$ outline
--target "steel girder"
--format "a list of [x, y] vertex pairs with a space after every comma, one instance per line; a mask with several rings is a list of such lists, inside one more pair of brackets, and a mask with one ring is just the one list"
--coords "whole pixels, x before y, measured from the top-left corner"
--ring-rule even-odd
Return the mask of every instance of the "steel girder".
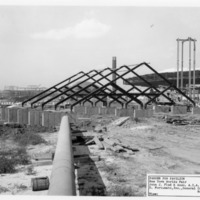
[[[82, 101], [87, 99], [88, 98], [101, 91], [105, 88], [106, 88], [111, 85], [111, 84], [115, 82], [122, 77], [128, 74], [130, 72], [128, 71], [127, 71], [121, 75], [118, 74], [118, 77], [111, 81], [106, 84], [100, 88], [93, 92], [88, 95], [87, 95], [80, 100], [79, 100], [73, 104], [72, 103], [72, 107], [76, 105]], [[113, 70], [105, 75], [105, 76], [100, 78], [96, 81], [94, 82], [100, 81], [104, 79], [104, 77], [107, 77], [113, 74], [113, 71], [117, 72], [118, 71], [123, 69], [125, 67], [123, 66], [122, 66], [118, 68], [114, 70]], [[69, 99], [69, 97], [66, 98], [55, 104], [55, 109], [56, 109], [58, 105]], [[141, 101], [133, 97], [132, 98], [143, 107], [143, 105]], [[132, 70], [136, 69], [145, 63], [142, 63], [138, 65], [133, 68]], [[93, 85], [91, 84], [85, 87], [87, 88]], [[123, 94], [127, 96], [129, 94], [126, 92]], [[76, 93], [70, 96], [74, 96], [78, 93]], [[107, 67], [106, 70], [108, 69]], [[113, 95], [115, 95], [114, 93]]]
[[[72, 79], [77, 76], [85, 72], [82, 71], [78, 73], [58, 83], [54, 85], [46, 90], [45, 90], [38, 94], [30, 98], [23, 102], [22, 101], [22, 105], [23, 107], [26, 103], [30, 102], [32, 106], [32, 100], [36, 99], [35, 100], [35, 103], [39, 101], [40, 100], [36, 98], [38, 98], [43, 99], [43, 95], [47, 97], [47, 96], [51, 95], [57, 91], [59, 90], [55, 87], [58, 87], [64, 83], [71, 80]], [[52, 89], [54, 89], [53, 93], [52, 90]], [[63, 89], [61, 88], [63, 87], [59, 88], [59, 89]], [[34, 102], [33, 103], [34, 105]]]
[[[172, 88], [185, 97], [189, 101], [195, 106], [195, 102], [186, 95], [174, 85], [173, 85], [164, 77], [155, 70], [148, 64], [144, 62], [133, 67], [128, 66], [124, 65], [114, 70], [109, 68], [106, 68], [100, 71], [92, 70], [87, 73], [82, 72], [82, 71], [55, 85], [33, 97], [27, 100], [22, 103], [23, 107], [26, 103], [30, 102], [31, 106], [39, 102], [44, 101], [41, 105], [43, 109], [46, 104], [56, 100], [55, 109], [62, 103], [66, 101], [71, 99], [75, 102], [71, 104], [71, 109], [78, 104], [84, 104], [88, 102], [93, 106], [100, 102], [104, 103], [107, 102], [105, 99], [110, 98], [111, 100], [108, 105], [109, 106], [115, 102], [119, 103], [122, 107], [126, 107], [133, 101], [141, 105], [141, 107], [146, 107], [150, 103], [155, 101], [155, 99], [161, 95], [165, 97], [171, 104], [175, 104], [174, 100], [164, 94], [166, 91]], [[149, 82], [140, 75], [134, 71], [143, 66], [145, 66], [162, 79], [169, 85], [165, 90], [161, 91], [155, 87]], [[138, 87], [126, 79], [125, 77], [128, 73], [128, 75], [132, 74], [136, 76], [146, 83], [149, 87], [144, 90], [142, 90]], [[131, 87], [130, 89], [126, 90], [114, 83], [119, 79], [127, 82]], [[150, 99], [144, 104], [138, 97], [144, 96]], [[113, 74], [117, 75], [114, 80], [110, 80], [109, 76]], [[156, 93], [149, 92], [150, 89], [155, 89]], [[123, 70], [127, 71], [121, 74], [118, 73]], [[139, 93], [132, 92], [135, 89]], [[63, 97], [63, 99], [59, 100], [60, 97]], [[111, 86], [114, 90], [110, 88]], [[83, 84], [87, 83], [87, 85]], [[48, 100], [45, 99], [48, 98]]]

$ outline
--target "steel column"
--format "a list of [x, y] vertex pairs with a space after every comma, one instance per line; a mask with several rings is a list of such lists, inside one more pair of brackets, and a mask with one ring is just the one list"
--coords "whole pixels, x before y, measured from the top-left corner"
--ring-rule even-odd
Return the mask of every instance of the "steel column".
[[[115, 71], [117, 67], [116, 66], [116, 57], [113, 57], [112, 62], [112, 70]], [[116, 78], [116, 76], [114, 72], [112, 75], [112, 80], [115, 80]], [[115, 89], [113, 86], [113, 91], [115, 91]], [[116, 80], [114, 83], [116, 84]]]
[[191, 38], [187, 38], [189, 39], [189, 74], [188, 87], [189, 87], [188, 90], [190, 99], [191, 97]]
[[195, 42], [196, 42], [194, 39], [193, 45], [194, 49], [193, 47], [193, 100], [195, 100], [195, 92], [196, 78], [196, 71], [195, 66], [196, 68], [195, 64], [196, 66], [196, 46]]
[[183, 57], [184, 59], [183, 53], [184, 55], [184, 41], [182, 41], [182, 47], [181, 60], [181, 90], [183, 90], [183, 72], [184, 62]]
[[179, 88], [179, 39], [177, 39], [177, 88]]

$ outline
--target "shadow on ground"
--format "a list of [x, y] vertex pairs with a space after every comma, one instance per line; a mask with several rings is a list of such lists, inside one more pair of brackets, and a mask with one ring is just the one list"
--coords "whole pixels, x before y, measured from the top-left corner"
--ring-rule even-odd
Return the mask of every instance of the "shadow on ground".
[[82, 196], [105, 196], [105, 189], [106, 189], [100, 174], [97, 167], [96, 166], [95, 162], [99, 162], [99, 157], [97, 156], [90, 156], [90, 152], [87, 145], [84, 145], [86, 139], [87, 140], [91, 138], [85, 137], [84, 137], [81, 131], [76, 131], [76, 133], [72, 133], [73, 136], [76, 136], [76, 140], [74, 142], [73, 140], [74, 157], [74, 161], [76, 166], [77, 172], [77, 187], [79, 191], [79, 195]]

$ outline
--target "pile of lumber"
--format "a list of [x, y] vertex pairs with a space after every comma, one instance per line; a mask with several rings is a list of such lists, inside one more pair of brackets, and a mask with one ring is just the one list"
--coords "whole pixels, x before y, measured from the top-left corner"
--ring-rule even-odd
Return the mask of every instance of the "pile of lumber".
[[100, 150], [104, 150], [105, 148], [105, 150], [110, 149], [115, 152], [126, 152], [130, 154], [134, 154], [134, 152], [139, 151], [138, 149], [130, 147], [131, 146], [122, 143], [119, 139], [103, 136], [97, 137], [99, 136], [95, 136], [94, 138], [86, 142], [85, 144], [88, 145], [92, 144], [96, 144]]

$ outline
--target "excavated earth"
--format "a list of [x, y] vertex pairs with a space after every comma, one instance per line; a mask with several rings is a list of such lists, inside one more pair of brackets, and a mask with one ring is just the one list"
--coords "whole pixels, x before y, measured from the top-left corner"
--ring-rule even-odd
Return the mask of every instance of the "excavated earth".
[[[112, 122], [118, 119], [112, 116], [91, 116], [87, 118], [79, 118], [76, 122], [77, 127], [75, 129], [80, 130], [72, 133], [75, 167], [77, 195], [86, 196], [84, 195], [95, 196], [146, 196], [146, 178], [147, 174], [200, 174], [200, 159], [199, 155], [200, 151], [200, 125], [176, 125], [166, 123], [165, 114], [158, 114], [151, 117], [153, 118], [135, 119], [128, 119], [123, 125], [117, 125]], [[28, 166], [19, 166], [18, 172], [11, 174], [0, 174], [0, 195], [7, 195], [14, 194], [17, 195], [47, 195], [47, 190], [33, 192], [31, 186], [31, 178], [51, 175], [52, 163], [50, 162], [42, 166], [34, 161], [33, 173], [27, 173]], [[58, 132], [47, 132], [45, 133], [39, 133], [47, 142], [47, 144], [31, 145], [27, 147], [28, 154], [33, 158], [37, 156], [51, 155], [54, 150], [55, 152]], [[119, 142], [130, 149], [125, 148], [118, 151], [114, 151], [112, 146], [106, 145], [103, 141], [105, 137]], [[14, 148], [16, 145], [14, 141], [4, 140], [1, 144], [1, 148]], [[190, 120], [199, 120], [200, 116], [187, 114], [180, 117]], [[98, 144], [94, 142], [89, 142], [95, 137], [99, 139], [104, 148], [100, 148]]]

